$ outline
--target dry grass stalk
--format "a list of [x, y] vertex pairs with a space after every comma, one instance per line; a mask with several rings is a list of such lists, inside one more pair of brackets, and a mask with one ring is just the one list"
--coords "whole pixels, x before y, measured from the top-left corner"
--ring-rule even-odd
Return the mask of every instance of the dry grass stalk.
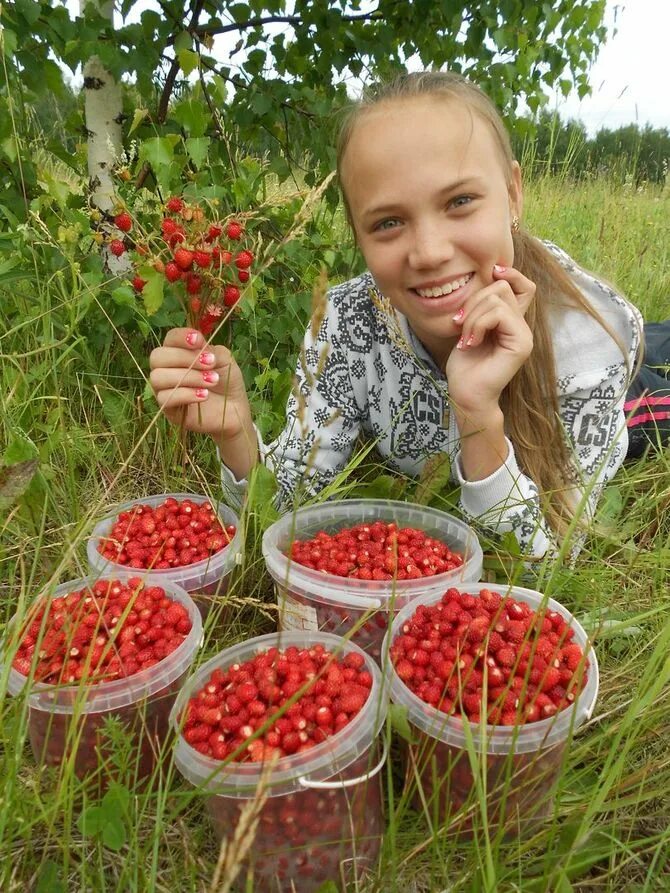
[[223, 838], [217, 862], [209, 888], [209, 893], [229, 893], [254, 842], [260, 817], [268, 796], [268, 784], [277, 759], [276, 757], [265, 762], [254, 794], [247, 802], [240, 812], [238, 821], [232, 837]]

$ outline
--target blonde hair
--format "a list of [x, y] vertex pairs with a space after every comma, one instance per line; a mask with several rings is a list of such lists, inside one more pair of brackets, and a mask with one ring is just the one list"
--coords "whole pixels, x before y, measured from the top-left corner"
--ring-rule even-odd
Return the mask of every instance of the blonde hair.
[[[577, 470], [572, 459], [559, 411], [555, 362], [548, 310], [549, 305], [575, 306], [596, 320], [619, 347], [628, 367], [626, 350], [617, 336], [593, 308], [558, 261], [540, 241], [521, 229], [513, 234], [514, 266], [536, 285], [536, 296], [526, 313], [526, 319], [533, 334], [534, 348], [529, 358], [502, 392], [501, 401], [507, 433], [514, 446], [519, 466], [538, 486], [543, 513], [547, 522], [557, 535], [564, 535], [575, 521], [575, 501], [573, 488], [577, 480]], [[488, 124], [494, 137], [508, 185], [512, 184], [514, 158], [508, 133], [496, 107], [478, 87], [461, 76], [451, 72], [423, 72], [403, 75], [388, 84], [371, 88], [348, 112], [341, 127], [337, 144], [337, 167], [346, 213], [353, 230], [353, 223], [342, 180], [342, 165], [351, 136], [359, 119], [378, 104], [405, 101], [425, 97], [437, 97], [461, 103]]]

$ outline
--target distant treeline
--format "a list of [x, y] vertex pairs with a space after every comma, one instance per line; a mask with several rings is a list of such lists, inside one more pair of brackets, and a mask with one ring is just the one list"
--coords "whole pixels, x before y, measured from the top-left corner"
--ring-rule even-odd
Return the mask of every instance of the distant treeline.
[[577, 120], [564, 122], [556, 115], [544, 111], [533, 127], [521, 119], [513, 129], [513, 142], [516, 155], [523, 163], [526, 173], [534, 174], [551, 173], [579, 179], [601, 175], [611, 175], [618, 179], [639, 184], [644, 182], [665, 183], [670, 165], [670, 131], [666, 128], [639, 127], [633, 123], [614, 130], [601, 128], [594, 137], [589, 137], [583, 124]]

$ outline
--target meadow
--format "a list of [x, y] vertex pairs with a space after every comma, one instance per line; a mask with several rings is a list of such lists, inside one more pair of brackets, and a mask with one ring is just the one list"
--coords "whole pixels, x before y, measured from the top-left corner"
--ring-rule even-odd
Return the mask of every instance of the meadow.
[[[545, 562], [533, 569], [538, 583], [576, 614], [594, 640], [602, 680], [595, 712], [571, 744], [559, 781], [553, 816], [527, 839], [502, 840], [491, 832], [464, 844], [409, 806], [402, 792], [398, 731], [388, 727], [393, 758], [385, 767], [386, 831], [380, 869], [360, 891], [455, 891], [620, 891], [648, 893], [670, 888], [670, 452], [625, 465], [602, 498], [598, 532], [591, 536], [573, 568]], [[46, 586], [85, 575], [85, 540], [107, 505], [149, 494], [189, 491], [219, 495], [215, 453], [203, 439], [189, 438], [187, 445], [158, 415], [146, 386], [149, 350], [162, 339], [162, 324], [130, 308], [120, 314], [109, 298], [113, 283], [93, 289], [64, 239], [38, 226], [19, 263], [0, 268], [0, 433], [5, 467], [30, 458], [40, 462], [30, 483], [0, 477], [0, 630]], [[137, 785], [122, 735], [119, 739], [119, 797], [105, 820], [115, 827], [107, 838], [92, 817], [99, 802], [66, 765], [57, 772], [36, 767], [28, 744], [26, 699], [3, 696], [0, 705], [0, 889], [7, 891], [226, 891], [238, 870], [234, 853], [224, 860], [203, 811], [201, 796], [179, 778], [167, 752], [162, 768], [147, 785]], [[556, 242], [581, 264], [615, 283], [651, 321], [670, 317], [670, 190], [665, 186], [636, 186], [599, 176], [581, 181], [539, 175], [528, 184], [524, 222], [533, 233]], [[254, 307], [246, 313], [233, 342], [245, 352], [254, 403], [266, 432], [277, 432], [300, 333], [309, 316], [311, 286], [323, 258], [338, 256], [330, 281], [340, 281], [359, 267], [340, 216], [325, 208], [316, 212], [321, 242], [295, 240], [284, 252], [295, 282], [257, 286]], [[273, 630], [276, 619], [273, 590], [260, 553], [260, 533], [275, 516], [269, 501], [270, 481], [259, 476], [240, 519], [246, 535], [246, 558], [225, 603], [209, 614], [201, 661], [236, 641]], [[412, 500], [417, 495], [414, 482], [393, 479], [369, 456], [360, 454], [339, 486], [339, 496], [385, 495]], [[514, 556], [485, 541], [488, 572], [502, 582], [521, 571]], [[268, 317], [283, 307], [287, 338], [268, 339]], [[3, 233], [3, 249], [9, 258], [14, 234]], [[6, 694], [7, 664], [0, 669], [0, 695]], [[44, 260], [61, 250], [66, 261], [58, 266]], [[242, 889], [253, 890], [253, 880], [236, 877]], [[21, 495], [8, 499], [10, 485]]]

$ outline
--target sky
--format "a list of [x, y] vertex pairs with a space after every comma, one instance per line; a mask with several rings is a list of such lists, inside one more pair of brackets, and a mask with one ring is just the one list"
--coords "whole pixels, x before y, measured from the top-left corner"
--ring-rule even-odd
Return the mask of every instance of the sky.
[[[631, 123], [670, 128], [670, 54], [668, 44], [670, 36], [670, 0], [608, 0], [605, 23], [610, 33], [609, 39], [600, 49], [598, 57], [589, 74], [592, 95], [580, 101], [576, 93], [566, 99], [553, 97], [549, 107], [555, 108], [563, 119], [577, 118], [583, 121], [591, 136], [601, 127], [612, 129]], [[611, 37], [611, 28], [616, 21], [617, 33]]]

